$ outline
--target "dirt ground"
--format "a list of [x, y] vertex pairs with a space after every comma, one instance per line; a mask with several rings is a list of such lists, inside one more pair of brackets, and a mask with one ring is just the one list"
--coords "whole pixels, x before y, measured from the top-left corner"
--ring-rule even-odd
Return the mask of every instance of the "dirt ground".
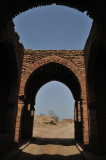
[[35, 125], [33, 131], [33, 137], [37, 137], [48, 138], [74, 138], [74, 123], [58, 123], [55, 125], [46, 124], [40, 125]]
[[25, 148], [22, 151], [16, 158], [15, 156], [15, 160], [83, 160], [83, 158], [80, 152], [76, 146], [74, 138], [74, 123], [57, 123], [53, 125], [53, 124], [45, 124], [39, 123], [41, 124], [34, 124], [33, 137], [33, 138], [30, 144]]
[[[49, 138], [74, 138], [74, 121], [70, 119], [64, 119], [62, 120], [57, 122], [53, 116], [42, 116], [36, 115], [34, 118], [33, 136], [34, 137]], [[51, 123], [52, 121], [52, 125]]]
[[45, 138], [41, 139], [43, 138], [33, 138], [33, 140], [30, 145], [29, 145], [24, 149], [23, 150], [17, 157], [17, 158], [14, 159], [17, 160], [83, 160], [83, 158], [75, 144], [75, 141], [71, 139], [61, 139], [55, 138], [57, 139], [53, 138], [52, 139], [48, 138], [50, 139]]

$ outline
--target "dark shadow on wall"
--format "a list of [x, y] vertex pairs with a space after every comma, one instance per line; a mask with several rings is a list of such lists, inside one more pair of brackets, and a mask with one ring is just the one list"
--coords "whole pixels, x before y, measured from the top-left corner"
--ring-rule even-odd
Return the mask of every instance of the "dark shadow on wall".
[[89, 60], [88, 69], [87, 84], [88, 82], [88, 98], [89, 116], [89, 139], [90, 143], [89, 148], [92, 153], [99, 154], [106, 154], [106, 145], [105, 147], [106, 141], [106, 47], [103, 42], [98, 40], [93, 43], [91, 47]]
[[13, 146], [14, 140], [15, 120], [16, 112], [17, 97], [18, 91], [18, 73], [17, 62], [14, 48], [12, 44], [7, 41], [2, 41], [4, 42], [0, 43], [0, 81], [0, 154], [11, 147], [12, 144]]

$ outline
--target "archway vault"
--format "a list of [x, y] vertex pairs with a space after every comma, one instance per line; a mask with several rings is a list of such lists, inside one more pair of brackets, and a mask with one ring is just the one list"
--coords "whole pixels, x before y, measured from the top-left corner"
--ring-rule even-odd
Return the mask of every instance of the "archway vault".
[[[12, 18], [13, 18], [20, 13], [25, 12], [25, 11], [34, 7], [44, 6], [53, 4], [54, 2], [57, 5], [61, 5], [77, 9], [82, 12], [86, 11], [88, 12], [87, 14], [92, 18], [97, 21], [102, 19], [103, 21], [103, 15], [106, 15], [105, 12], [105, 2], [100, 3], [98, 2], [100, 1], [96, 2], [96, 6], [95, 7], [95, 2], [93, 2], [86, 0], [85, 1], [79, 0], [80, 1], [76, 0], [67, 1], [65, 0], [50, 0], [52, 1], [44, 0], [46, 1], [38, 0], [40, 1], [36, 0], [37, 1], [33, 0], [29, 1], [30, 0], [21, 0], [23, 1], [16, 0], [14, 4], [13, 2], [11, 6], [11, 3], [4, 0], [5, 1], [1, 3], [1, 19], [3, 16], [3, 22], [6, 21], [7, 21]], [[5, 11], [5, 15], [4, 13]]]
[[28, 79], [26, 83], [25, 90], [25, 100], [27, 103], [34, 104], [35, 97], [39, 89], [46, 83], [50, 81], [54, 80], [64, 83], [72, 92], [73, 96], [75, 100], [80, 100], [81, 98], [81, 89], [80, 84], [77, 78], [72, 71], [71, 71], [66, 67], [61, 64], [54, 62], [50, 62], [40, 67], [33, 72]]
[[[77, 129], [76, 129], [78, 134], [76, 135], [76, 139], [83, 138], [84, 143], [88, 145], [88, 129], [87, 125], [88, 121], [87, 107], [85, 77], [84, 59], [83, 55], [83, 51], [79, 50], [67, 51], [58, 51], [54, 50], [50, 51], [50, 50], [45, 51], [41, 50], [42, 51], [34, 50], [36, 51], [29, 50], [25, 50], [24, 60], [23, 64], [21, 80], [19, 95], [18, 115], [17, 118], [16, 126], [18, 126], [17, 124], [20, 120], [20, 125], [18, 129], [16, 129], [16, 142], [18, 139], [25, 137], [29, 138], [32, 134], [30, 130], [27, 135], [26, 132], [28, 131], [25, 131], [27, 127], [25, 127], [27, 120], [29, 124], [30, 123], [29, 127], [31, 131], [32, 130], [32, 121], [28, 120], [28, 116], [33, 116], [34, 107], [35, 101], [35, 97], [39, 89], [46, 83], [50, 81], [55, 80], [64, 83], [71, 91], [76, 102], [75, 105], [75, 119], [76, 123], [75, 124]], [[82, 116], [82, 111], [84, 114], [83, 118]], [[83, 131], [83, 136], [81, 136], [82, 132], [82, 129]], [[27, 115], [26, 121], [25, 119], [26, 115]], [[83, 125], [82, 127], [82, 123], [83, 121]], [[84, 127], [84, 130], [82, 128]]]
[[[49, 51], [40, 51], [26, 50], [25, 53], [23, 65], [21, 80], [19, 96], [23, 96], [22, 95], [26, 96], [25, 90], [26, 88], [26, 83], [27, 85], [34, 75], [40, 74], [44, 75], [44, 71], [47, 76], [47, 71], [51, 78], [52, 79], [48, 79], [48, 81], [53, 80], [57, 80], [62, 82], [68, 85], [68, 81], [67, 83], [65, 77], [65, 74], [70, 75], [74, 75], [69, 78], [74, 77], [74, 78], [76, 82], [81, 88], [80, 87], [81, 97], [79, 98], [86, 99], [86, 94], [84, 93], [85, 87], [85, 72], [84, 63], [83, 52], [82, 50], [64, 51], [55, 51], [57, 50], [52, 51], [48, 50]], [[53, 65], [53, 62], [54, 64], [58, 64], [57, 65]], [[62, 76], [59, 78], [60, 74]], [[55, 76], [59, 74], [59, 76]], [[63, 76], [64, 78], [65, 80], [63, 80]], [[71, 78], [70, 81], [71, 83]], [[71, 89], [70, 86], [69, 88]], [[51, 62], [52, 64], [50, 64]], [[49, 63], [49, 67], [48, 65]], [[44, 66], [45, 65], [47, 66]], [[70, 74], [69, 73], [70, 71]], [[45, 82], [46, 84], [46, 81]]]
[[[0, 42], [3, 42], [4, 40], [8, 40], [8, 42], [12, 42], [14, 46], [17, 64], [18, 64], [17, 69], [19, 70], [18, 77], [20, 77], [21, 70], [21, 66], [23, 57], [21, 53], [23, 53], [23, 47], [18, 43], [19, 39], [15, 32], [14, 31], [13, 27], [12, 18], [13, 18], [20, 13], [25, 11], [31, 8], [40, 6], [45, 5], [49, 5], [53, 3], [70, 7], [75, 8], [82, 12], [87, 11], [87, 15], [89, 15], [94, 21], [93, 28], [91, 31], [90, 35], [86, 44], [85, 51], [84, 50], [85, 56], [86, 72], [88, 80], [87, 89], [89, 93], [88, 94], [88, 102], [91, 103], [89, 107], [91, 108], [91, 117], [94, 117], [95, 117], [99, 125], [97, 125], [97, 130], [94, 129], [95, 124], [93, 119], [91, 124], [93, 128], [94, 136], [92, 136], [92, 143], [95, 142], [95, 137], [99, 136], [98, 137], [95, 146], [99, 149], [95, 150], [96, 154], [100, 153], [100, 146], [102, 152], [106, 153], [104, 150], [106, 147], [104, 146], [106, 141], [106, 132], [102, 133], [101, 125], [103, 129], [104, 128], [105, 110], [101, 109], [101, 106], [105, 108], [106, 105], [104, 95], [105, 97], [104, 91], [101, 95], [100, 88], [101, 90], [101, 85], [97, 85], [99, 81], [96, 81], [95, 86], [96, 84], [95, 89], [92, 90], [93, 85], [91, 85], [95, 82], [95, 78], [92, 82], [92, 76], [98, 78], [100, 78], [102, 73], [98, 72], [98, 71], [103, 69], [103, 70], [105, 74], [105, 63], [103, 63], [105, 59], [105, 55], [101, 64], [102, 64], [100, 68], [97, 68], [95, 76], [93, 74], [95, 70], [91, 72], [92, 66], [92, 62], [94, 67], [94, 62], [93, 60], [95, 60], [95, 66], [97, 65], [97, 67], [99, 67], [98, 63], [98, 61], [100, 65], [100, 60], [102, 60], [102, 57], [97, 56], [97, 59], [92, 59], [92, 57], [89, 59], [89, 55], [91, 51], [93, 55], [94, 53], [90, 49], [90, 47], [95, 40], [101, 39], [105, 47], [106, 39], [106, 12], [105, 1], [99, 2], [101, 1], [96, 1], [84, 0], [70, 0], [72, 1], [60, 0], [57, 1], [53, 0], [50, 1], [46, 0], [45, 1], [39, 0], [23, 0], [9, 1], [5, 0], [0, 2], [0, 17], [1, 21], [0, 28], [1, 29], [0, 36], [1, 34]], [[45, 64], [44, 60], [46, 61], [44, 54], [42, 58], [39, 56], [35, 63], [37, 65], [31, 73], [30, 66], [27, 62], [28, 61], [32, 64], [32, 59], [35, 61], [35, 57], [31, 58], [29, 54], [28, 55], [31, 60], [28, 60], [28, 57], [25, 54], [24, 61], [23, 69], [22, 73], [20, 90], [19, 94], [18, 107], [17, 113], [16, 126], [15, 141], [19, 141], [20, 139], [19, 133], [20, 133], [21, 124], [20, 122], [22, 110], [24, 107], [24, 91], [25, 83], [29, 76], [25, 76], [25, 71], [29, 75], [36, 69]], [[82, 70], [80, 65], [76, 62], [80, 62], [78, 61], [72, 63], [70, 62], [74, 61], [66, 56], [67, 58], [60, 59], [66, 61], [66, 65], [68, 61], [70, 64], [74, 64], [81, 72], [75, 74], [74, 70], [67, 65], [66, 67], [68, 67], [76, 76], [79, 81], [81, 88], [81, 97], [83, 100], [83, 106], [82, 104], [83, 112], [83, 119], [84, 133], [85, 131], [83, 140], [85, 144], [88, 144], [88, 128], [86, 127], [88, 122], [88, 118], [86, 100], [85, 74], [83, 67], [82, 66]], [[14, 80], [12, 80], [12, 85], [13, 85], [9, 95], [9, 101], [14, 99], [18, 99], [16, 97], [16, 93], [14, 89], [15, 88], [14, 84]], [[100, 110], [98, 110], [98, 113], [99, 117], [96, 118], [95, 116], [95, 106]], [[102, 95], [101, 102], [96, 102], [94, 107], [94, 102], [100, 100], [98, 92], [96, 93], [95, 93], [98, 89], [100, 94], [100, 98]], [[104, 79], [102, 83], [103, 89], [103, 91], [106, 89], [103, 85]], [[7, 144], [7, 140], [5, 143], [5, 140], [1, 139], [3, 143]], [[94, 149], [94, 145], [90, 145], [92, 149], [93, 151]], [[11, 125], [12, 126], [8, 128], [14, 130], [14, 127]], [[89, 60], [87, 59], [91, 60], [91, 61], [88, 65], [87, 61]], [[96, 100], [90, 98], [95, 97], [96, 96]], [[96, 52], [95, 53], [95, 55], [100, 53]], [[104, 52], [105, 54], [104, 48], [102, 52], [103, 53]], [[63, 58], [59, 55], [57, 57]], [[13, 115], [14, 119], [15, 121], [15, 115]], [[47, 62], [51, 64], [51, 61]], [[55, 63], [59, 63], [56, 60]], [[29, 73], [27, 68], [27, 67], [29, 68]], [[16, 74], [16, 71], [12, 72]], [[102, 56], [103, 54], [99, 51]], [[13, 99], [11, 95], [15, 96], [13, 97]], [[13, 111], [9, 113], [14, 113]], [[12, 114], [9, 114], [9, 118], [10, 116]], [[101, 119], [102, 121], [104, 123], [101, 123]], [[88, 67], [89, 64], [91, 67]], [[98, 73], [100, 73], [100, 77], [99, 75]], [[17, 83], [15, 80], [15, 84]], [[100, 79], [102, 80], [103, 77]], [[90, 102], [93, 102], [93, 106], [92, 103]], [[13, 124], [13, 120], [12, 123], [10, 124]], [[10, 50], [9, 47], [8, 50]], [[46, 56], [48, 56], [47, 53]], [[10, 108], [13, 109], [13, 107]], [[4, 52], [3, 53], [5, 56]], [[11, 56], [10, 52], [9, 53]], [[17, 107], [17, 102], [16, 105]], [[101, 113], [102, 110], [102, 115]], [[3, 144], [2, 147], [4, 146]], [[26, 64], [25, 63], [26, 60]]]

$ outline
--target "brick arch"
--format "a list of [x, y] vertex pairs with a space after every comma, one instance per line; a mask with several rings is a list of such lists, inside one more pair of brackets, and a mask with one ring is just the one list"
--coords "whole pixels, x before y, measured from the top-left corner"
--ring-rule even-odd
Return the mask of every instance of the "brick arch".
[[[70, 69], [63, 65], [59, 63], [53, 62], [49, 62], [41, 66], [37, 69], [33, 71], [29, 77], [26, 82], [24, 91], [25, 99], [27, 102], [28, 103], [28, 99], [29, 99], [33, 102], [29, 102], [30, 103], [34, 104], [35, 98], [38, 91], [43, 85], [53, 80], [59, 81], [60, 82], [64, 84], [69, 88], [72, 93], [75, 100], [81, 99], [81, 87], [78, 79], [75, 75]], [[48, 75], [46, 79], [45, 76], [47, 75]], [[34, 79], [34, 83], [33, 85], [33, 81]], [[61, 76], [61, 77], [59, 76], [60, 74]], [[40, 77], [39, 75], [40, 73]], [[42, 75], [42, 79], [41, 77]], [[72, 84], [74, 85], [71, 85]], [[31, 94], [32, 93], [34, 94]]]
[[[95, 3], [96, 2], [92, 2], [88, 0], [84, 2], [81, 1], [83, 0], [75, 0], [69, 1], [61, 0], [63, 1], [59, 0], [53, 0], [49, 1], [47, 0], [43, 1], [41, 0], [37, 1], [33, 0], [29, 1], [30, 0], [21, 0], [23, 1], [16, 0], [15, 3], [8, 1], [4, 0], [4, 3], [1, 3], [1, 18], [3, 23], [4, 23], [13, 18], [19, 14], [28, 10], [34, 7], [44, 6], [53, 4], [54, 2], [57, 5], [68, 6], [66, 7], [74, 8], [82, 12], [87, 11], [87, 15], [88, 15], [95, 20], [99, 22], [103, 21], [103, 17], [105, 14], [105, 2], [103, 2], [100, 4], [98, 0], [98, 3], [97, 1], [95, 6]], [[95, 12], [92, 11], [95, 10]], [[5, 7], [5, 11], [4, 9]]]
[[[17, 10], [13, 10], [14, 11], [8, 14], [9, 18], [11, 17], [13, 18], [19, 14], [35, 7], [44, 6], [51, 5], [55, 3], [57, 5], [65, 6], [67, 7], [74, 8], [82, 12], [87, 11], [88, 11], [89, 14], [88, 15], [92, 17], [90, 13], [89, 12], [89, 7], [90, 3], [88, 0], [87, 4], [88, 2], [89, 4], [87, 7], [86, 3], [82, 3], [81, 1], [81, 3], [77, 1], [74, 1], [76, 0], [69, 2], [70, 1], [65, 2], [67, 1], [56, 0], [52, 0], [49, 2], [48, 0], [42, 1], [42, 0], [34, 2], [36, 1], [32, 0], [31, 2], [29, 1], [23, 1], [25, 0], [21, 1], [21, 5], [19, 2], [15, 2], [17, 3], [17, 8], [15, 9]], [[11, 11], [12, 9], [12, 8], [10, 5]], [[13, 7], [16, 7], [16, 6], [14, 6], [14, 3], [13, 6]]]
[[[66, 70], [70, 71], [71, 75], [73, 76], [73, 80], [72, 82], [73, 86], [77, 86], [78, 88], [77, 82], [73, 83], [76, 77], [80, 85], [81, 91], [81, 95], [80, 99], [76, 99], [75, 108], [79, 108], [79, 112], [78, 109], [75, 109], [78, 113], [75, 113], [76, 119], [76, 123], [75, 127], [76, 133], [76, 139], [80, 139], [81, 137], [81, 141], [83, 140], [85, 145], [89, 144], [88, 131], [88, 118], [87, 107], [86, 90], [85, 73], [84, 64], [83, 51], [38, 51], [26, 50], [25, 53], [22, 71], [20, 88], [19, 93], [18, 110], [16, 122], [16, 126], [15, 141], [20, 141], [20, 139], [26, 138], [30, 138], [32, 134], [32, 129], [33, 123], [31, 119], [30, 118], [31, 114], [34, 109], [34, 103], [32, 103], [32, 99], [27, 101], [26, 100], [25, 94], [25, 89], [28, 84], [30, 86], [27, 88], [34, 89], [33, 91], [31, 91], [31, 95], [26, 97], [31, 98], [34, 94], [35, 90], [33, 86], [35, 82], [31, 80], [37, 80], [36, 77], [37, 79], [35, 72], [40, 73], [38, 70], [44, 66], [48, 65], [52, 63], [55, 63], [59, 65], [64, 66], [64, 70], [66, 67], [65, 73], [67, 73]], [[67, 84], [67, 85], [72, 81], [68, 77]], [[42, 86], [42, 82], [44, 85], [46, 79], [40, 83], [40, 87]], [[79, 122], [77, 122], [78, 120], [78, 114], [82, 117], [80, 119], [79, 117]], [[77, 91], [75, 87], [74, 94], [76, 93], [75, 90]], [[27, 115], [29, 115], [29, 121], [27, 116]], [[28, 124], [28, 128], [27, 129], [26, 124]], [[63, 73], [63, 67], [62, 69], [62, 73]], [[41, 69], [42, 73], [44, 72]], [[30, 85], [31, 83], [32, 85], [31, 87]], [[27, 90], [29, 94], [29, 90]], [[60, 75], [63, 77], [62, 74]], [[68, 74], [69, 76], [69, 71]], [[38, 76], [39, 78], [39, 73]], [[35, 88], [38, 89], [40, 88]]]
[[46, 0], [45, 2], [43, 1], [42, 3], [42, 0], [37, 3], [34, 3], [34, 2], [30, 4], [30, 2], [26, 2], [26, 3], [21, 11], [20, 9], [17, 14], [21, 14], [19, 13], [24, 12], [30, 9], [35, 7], [44, 6], [51, 5], [55, 3], [57, 5], [68, 7], [70, 7], [71, 9], [71, 7], [76, 9], [82, 12], [83, 12], [84, 8], [84, 6], [76, 3], [77, 2], [71, 2], [73, 3], [67, 2], [61, 2], [61, 0], [56, 1], [58, 0], [53, 0], [50, 2], [49, 2]]
[[[48, 84], [48, 83], [53, 81], [54, 82], [59, 82], [63, 84], [69, 89], [72, 94], [73, 99], [75, 100], [75, 98], [72, 91], [67, 84], [62, 81], [58, 79], [54, 79], [56, 80], [52, 80], [48, 81], [41, 85], [37, 91], [37, 93], [36, 91], [33, 95], [34, 99], [33, 97], [34, 100], [32, 101], [34, 105], [35, 103], [36, 105], [36, 97], [39, 91], [44, 85]], [[78, 90], [80, 87], [79, 85], [79, 87]], [[77, 91], [79, 92], [79, 90]], [[79, 93], [79, 94], [80, 94], [81, 93]], [[76, 99], [77, 99], [77, 98], [76, 97]], [[80, 99], [80, 98], [79, 97], [79, 99]]]
[[[22, 75], [21, 82], [22, 82], [20, 86], [20, 90], [19, 95], [24, 95], [24, 91], [26, 83], [28, 79], [35, 70], [42, 66], [51, 62], [53, 62], [61, 64], [71, 70], [75, 75], [78, 79], [79, 82], [81, 86], [81, 88], [83, 88], [85, 87], [83, 83], [83, 74], [81, 75], [82, 72], [80, 71], [79, 70], [78, 66], [72, 62], [66, 59], [58, 57], [59, 56], [48, 56], [45, 58], [43, 58], [39, 60], [34, 63], [30, 64], [27, 65], [26, 71], [22, 73]], [[82, 94], [82, 98], [85, 98], [84, 95], [85, 94]], [[83, 93], [83, 89], [82, 90]]]

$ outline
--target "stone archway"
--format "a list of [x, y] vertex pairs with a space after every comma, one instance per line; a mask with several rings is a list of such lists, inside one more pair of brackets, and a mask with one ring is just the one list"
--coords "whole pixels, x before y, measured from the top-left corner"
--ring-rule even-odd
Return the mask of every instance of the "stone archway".
[[[105, 3], [103, 2], [101, 3], [97, 2], [95, 6], [95, 2], [92, 2], [87, 0], [82, 2], [82, 0], [76, 1], [78, 0], [66, 1], [56, 0], [52, 0], [49, 2], [48, 0], [42, 1], [43, 0], [38, 1], [30, 0], [32, 1], [27, 0], [27, 1], [22, 0], [24, 1], [16, 1], [16, 3], [11, 3], [6, 1], [2, 2], [1, 9], [0, 8], [1, 12], [1, 15], [0, 13], [1, 17], [0, 18], [1, 18], [3, 22], [5, 22], [11, 19], [12, 18], [13, 18], [18, 14], [24, 12], [29, 9], [33, 8], [34, 7], [50, 5], [54, 3], [57, 5], [61, 5], [77, 9], [82, 12], [86, 11], [88, 12], [87, 14], [92, 18], [97, 21], [101, 21], [101, 18], [103, 21], [103, 17], [101, 16], [105, 15]], [[94, 10], [95, 12], [92, 11]]]
[[[67, 85], [70, 90], [72, 91], [74, 99], [76, 100], [75, 113], [75, 123], [77, 132], [76, 133], [76, 139], [81, 140], [83, 136], [84, 145], [88, 145], [89, 141], [88, 134], [88, 128], [87, 121], [88, 123], [87, 115], [88, 117], [87, 110], [86, 90], [85, 79], [85, 70], [84, 65], [83, 52], [81, 51], [38, 51], [26, 50], [26, 53], [24, 57], [23, 70], [21, 80], [19, 95], [18, 115], [17, 119], [16, 128], [16, 135], [15, 139], [16, 141], [20, 140], [23, 128], [21, 119], [23, 119], [26, 117], [22, 116], [22, 112], [25, 112], [25, 110], [29, 111], [27, 112], [26, 113], [28, 117], [28, 113], [30, 118], [32, 110], [34, 110], [34, 103], [35, 96], [37, 92], [41, 87], [43, 85], [48, 82], [52, 80], [57, 80]], [[24, 134], [26, 133], [26, 138], [31, 137], [32, 133], [32, 122], [31, 122], [30, 125], [29, 129], [26, 127], [31, 132], [25, 131]], [[83, 118], [81, 112], [83, 109]], [[82, 137], [81, 134], [77, 134], [83, 132], [83, 133]], [[85, 128], [82, 132], [82, 128], [84, 127]], [[32, 117], [31, 121], [34, 120], [33, 119]], [[76, 57], [75, 55], [76, 52]], [[49, 56], [46, 55], [48, 54]]]
[[[1, 22], [0, 27], [1, 31], [0, 33], [1, 37], [0, 40], [1, 41], [6, 38], [9, 42], [15, 37], [14, 34], [15, 33], [13, 27], [12, 21], [11, 21], [14, 16], [29, 9], [29, 8], [36, 7], [40, 5], [46, 5], [54, 3], [63, 5], [75, 8], [83, 12], [83, 11], [87, 11], [89, 16], [93, 18], [93, 19], [96, 23], [94, 24], [94, 28], [95, 29], [91, 30], [90, 37], [90, 41], [86, 44], [86, 48], [84, 52], [87, 60], [88, 61], [88, 56], [90, 52], [90, 47], [95, 40], [99, 38], [101, 39], [104, 44], [105, 47], [106, 43], [106, 21], [105, 17], [106, 17], [105, 1], [100, 3], [101, 2], [97, 1], [95, 6], [95, 2], [93, 2], [88, 0], [84, 1], [80, 0], [79, 1], [75, 0], [73, 2], [73, 0], [69, 2], [70, 1], [56, 1], [52, 0], [51, 2], [45, 1], [37, 1], [35, 2], [34, 0], [28, 1], [30, 0], [24, 1], [25, 0], [19, 1], [15, 1], [15, 3], [8, 1], [5, 0], [1, 2], [0, 9], [0, 16]], [[21, 63], [22, 66], [22, 60], [19, 55], [20, 55], [20, 48], [17, 53], [14, 54], [17, 56], [18, 69]], [[13, 41], [16, 43], [15, 48], [15, 50], [18, 46], [18, 38], [17, 38]], [[105, 133], [105, 131], [102, 137], [106, 138]], [[22, 97], [20, 92], [20, 98], [21, 100], [24, 98]], [[87, 117], [87, 113], [85, 110], [85, 117]], [[17, 123], [16, 128], [18, 128], [18, 125], [20, 126], [20, 124]], [[88, 63], [87, 64], [85, 60], [86, 68], [87, 68]], [[20, 103], [20, 109], [23, 104], [23, 101], [21, 105]], [[100, 139], [98, 142], [98, 147], [99, 145]], [[95, 131], [96, 134], [97, 133], [99, 131]], [[3, 36], [3, 34], [4, 30], [5, 32]], [[86, 75], [87, 73], [88, 69], [87, 71], [86, 69]], [[20, 117], [20, 114], [17, 115]], [[19, 117], [19, 121], [20, 123], [20, 119]], [[96, 74], [98, 72], [97, 70]], [[86, 93], [87, 92], [83, 93], [86, 94]], [[21, 72], [21, 67], [20, 70]], [[105, 68], [104, 71], [105, 73]], [[96, 99], [98, 96], [97, 94], [97, 96]], [[86, 107], [86, 102], [85, 105]], [[16, 130], [19, 131], [18, 129]], [[86, 55], [87, 53], [87, 57]], [[24, 68], [23, 69], [24, 71]], [[19, 75], [20, 77], [20, 74]], [[15, 118], [15, 115], [14, 116]], [[98, 151], [97, 152], [98, 154]]]

